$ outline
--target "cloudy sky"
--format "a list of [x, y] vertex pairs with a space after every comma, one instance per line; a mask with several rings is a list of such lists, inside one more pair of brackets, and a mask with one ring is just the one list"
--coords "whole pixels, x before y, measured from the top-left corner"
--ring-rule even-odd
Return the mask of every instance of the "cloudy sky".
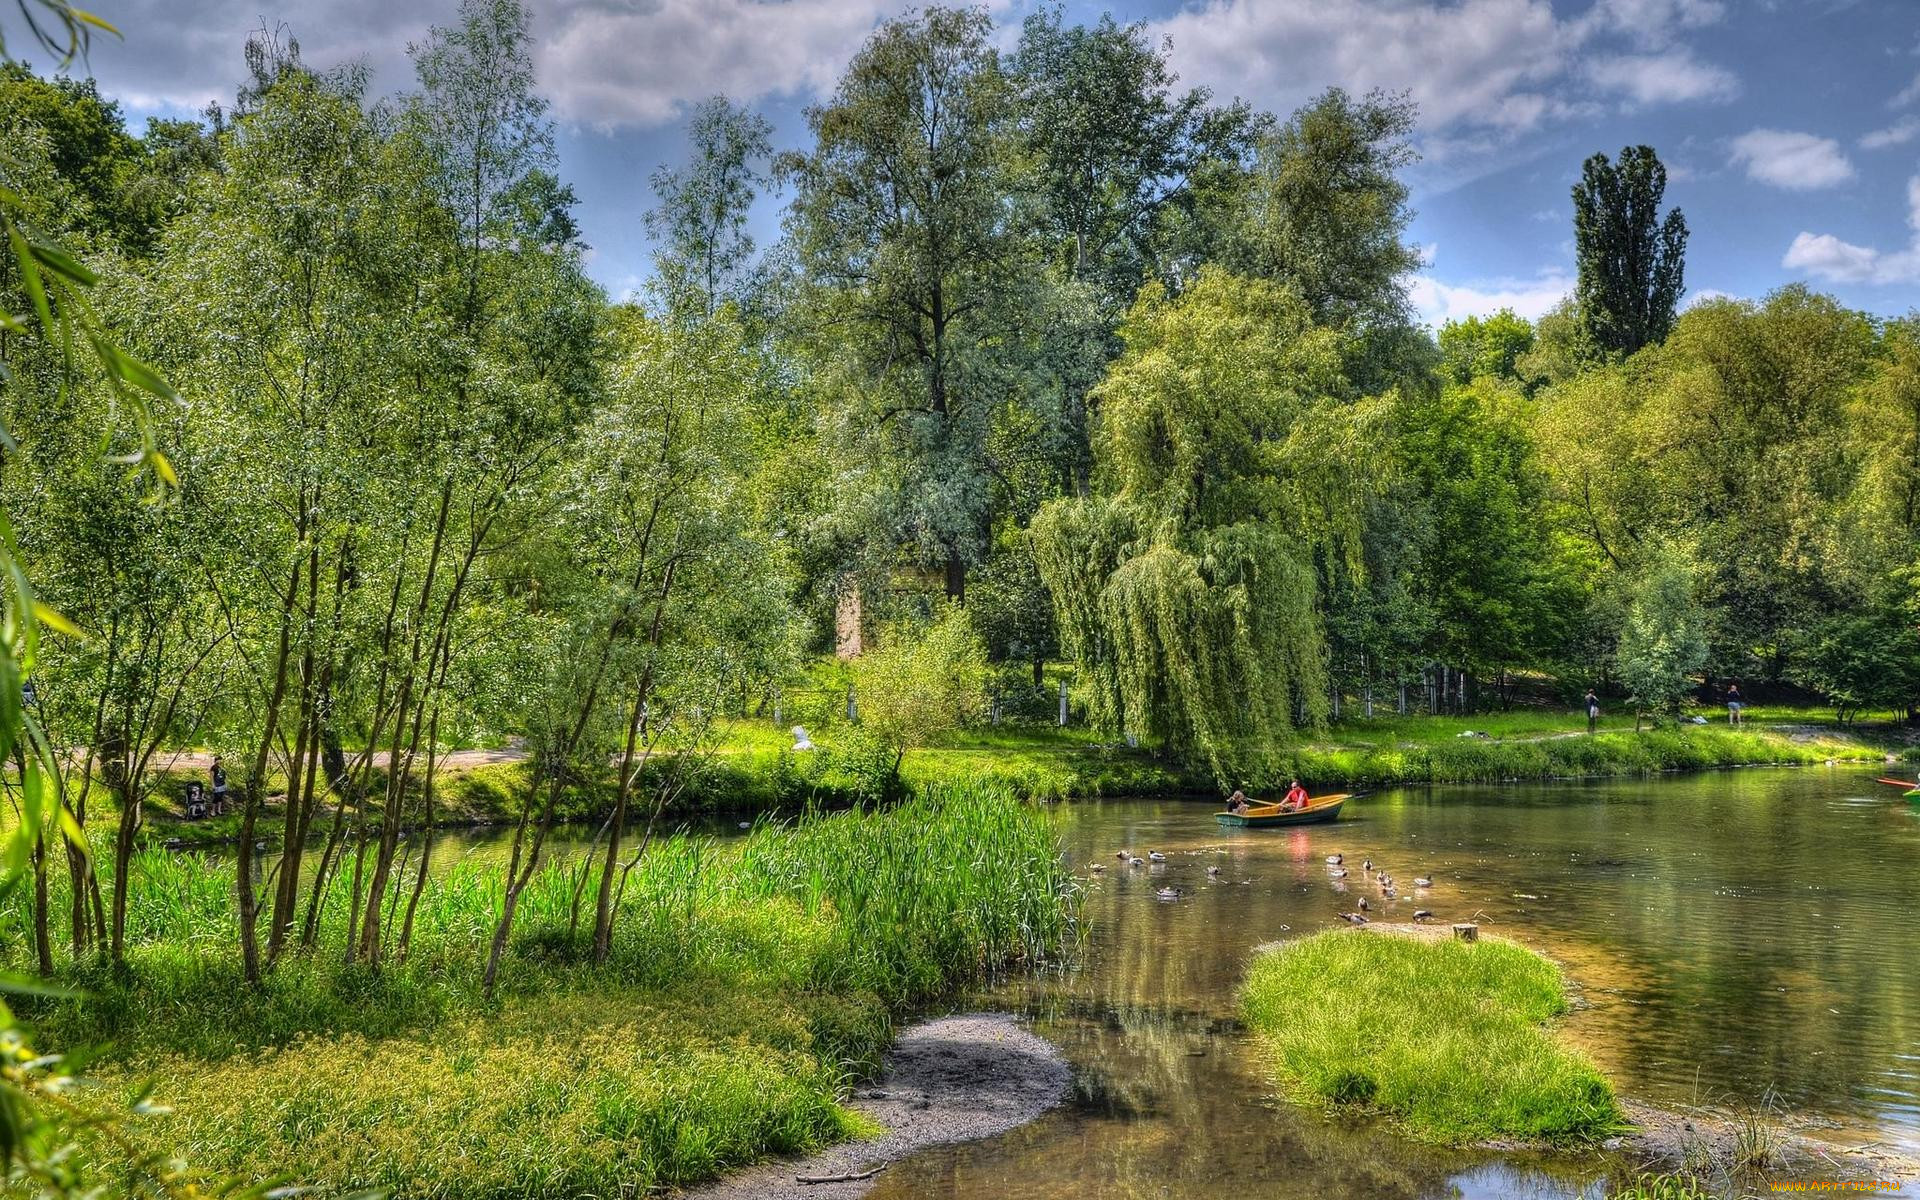
[[[1412, 291], [1429, 321], [1507, 306], [1534, 317], [1569, 290], [1572, 265], [1569, 189], [1586, 154], [1642, 141], [1656, 146], [1672, 172], [1667, 200], [1684, 208], [1692, 228], [1687, 278], [1691, 295], [1758, 296], [1788, 281], [1807, 280], [1866, 310], [1899, 314], [1920, 303], [1920, 2], [1910, 0], [1115, 0], [1111, 11], [1168, 39], [1182, 80], [1283, 113], [1329, 84], [1409, 90], [1421, 106], [1421, 164], [1410, 174], [1418, 214], [1412, 232], [1430, 261]], [[641, 220], [654, 167], [683, 157], [686, 106], [722, 91], [767, 112], [784, 147], [803, 143], [803, 108], [829, 91], [840, 69], [877, 22], [907, 7], [903, 0], [533, 0], [539, 74], [561, 126], [562, 171], [579, 192], [595, 277], [619, 295], [645, 275], [650, 253]], [[125, 43], [96, 45], [92, 70], [134, 117], [181, 114], [232, 95], [248, 30], [284, 21], [314, 65], [364, 58], [382, 89], [410, 84], [405, 45], [454, 15], [457, 0], [201, 0], [98, 0], [91, 7], [123, 28]], [[1035, 0], [992, 0], [996, 16], [1010, 32]], [[1106, 6], [1072, 2], [1069, 17], [1093, 20]], [[772, 203], [760, 220], [763, 243], [777, 231]]]

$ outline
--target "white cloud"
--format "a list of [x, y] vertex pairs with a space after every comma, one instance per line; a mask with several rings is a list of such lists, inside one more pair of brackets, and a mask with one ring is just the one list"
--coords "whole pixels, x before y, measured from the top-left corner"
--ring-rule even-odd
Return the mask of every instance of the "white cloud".
[[1633, 104], [1640, 106], [1709, 100], [1718, 101], [1731, 99], [1741, 91], [1737, 78], [1722, 68], [1700, 61], [1688, 50], [1681, 48], [1652, 54], [1596, 56], [1587, 63], [1587, 75], [1605, 91], [1622, 94]]
[[1888, 108], [1902, 108], [1920, 98], [1920, 74], [1916, 74], [1915, 79], [1889, 101]]
[[1782, 259], [1782, 266], [1831, 282], [1892, 285], [1920, 283], [1920, 174], [1907, 180], [1908, 222], [1912, 235], [1908, 246], [1903, 250], [1887, 252], [1850, 243], [1830, 234], [1798, 233]]
[[1920, 135], [1920, 116], [1907, 116], [1885, 128], [1867, 133], [1859, 139], [1858, 144], [1862, 149], [1875, 150], [1905, 144]]
[[823, 95], [879, 20], [901, 6], [892, 0], [657, 0], [641, 5], [562, 4], [547, 18], [539, 58], [540, 76], [560, 119], [603, 127], [661, 125], [675, 120], [689, 103], [720, 92], [748, 104], [773, 95]]
[[1436, 329], [1447, 321], [1494, 314], [1504, 307], [1529, 320], [1536, 320], [1554, 307], [1574, 290], [1576, 280], [1561, 269], [1544, 271], [1532, 280], [1506, 279], [1488, 280], [1462, 284], [1450, 284], [1422, 272], [1409, 282], [1409, 297], [1422, 322]]
[[1758, 128], [1733, 140], [1731, 162], [1736, 165], [1744, 164], [1749, 177], [1760, 182], [1791, 190], [1809, 190], [1833, 186], [1853, 178], [1854, 170], [1837, 141], [1807, 133]]
[[1507, 157], [1515, 139], [1546, 124], [1594, 115], [1623, 97], [1633, 106], [1729, 98], [1740, 86], [1731, 72], [1699, 59], [1680, 42], [1684, 33], [1723, 19], [1726, 7], [1717, 0], [1598, 0], [1589, 7], [1553, 0], [1191, 0], [1178, 11], [1150, 25], [1153, 37], [1171, 39], [1173, 63], [1184, 79], [1283, 113], [1331, 84], [1355, 91], [1408, 89], [1420, 108], [1422, 150], [1431, 162]]

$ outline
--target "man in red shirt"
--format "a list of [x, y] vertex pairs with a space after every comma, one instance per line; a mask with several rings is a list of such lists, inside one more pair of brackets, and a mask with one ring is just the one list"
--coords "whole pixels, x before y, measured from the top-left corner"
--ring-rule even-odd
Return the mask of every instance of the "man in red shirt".
[[1282, 807], [1293, 809], [1304, 809], [1308, 804], [1309, 798], [1306, 790], [1297, 778], [1291, 780], [1290, 787], [1282, 802]]

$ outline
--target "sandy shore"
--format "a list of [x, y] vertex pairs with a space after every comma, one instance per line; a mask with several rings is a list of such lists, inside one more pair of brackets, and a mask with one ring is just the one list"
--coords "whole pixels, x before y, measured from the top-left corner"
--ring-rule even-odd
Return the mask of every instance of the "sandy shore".
[[[988, 1137], [1022, 1125], [1060, 1103], [1070, 1083], [1070, 1069], [1056, 1047], [1019, 1025], [1010, 1014], [978, 1013], [946, 1017], [909, 1027], [898, 1038], [881, 1079], [856, 1090], [852, 1105], [887, 1130], [877, 1139], [837, 1146], [805, 1160], [770, 1163], [740, 1171], [716, 1183], [683, 1194], [689, 1200], [848, 1200], [865, 1195], [877, 1178], [853, 1178], [927, 1147]], [[807, 1184], [799, 1178], [839, 1180]]]

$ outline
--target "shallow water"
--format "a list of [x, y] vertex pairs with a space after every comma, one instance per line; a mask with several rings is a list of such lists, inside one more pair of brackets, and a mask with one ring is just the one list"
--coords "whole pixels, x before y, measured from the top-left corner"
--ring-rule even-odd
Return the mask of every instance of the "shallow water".
[[[1274, 1102], [1236, 1019], [1234, 991], [1255, 945], [1336, 925], [1359, 891], [1359, 873], [1332, 880], [1324, 856], [1372, 857], [1403, 883], [1431, 874], [1434, 887], [1387, 906], [1370, 890], [1378, 919], [1406, 919], [1417, 906], [1444, 920], [1472, 919], [1552, 955], [1568, 967], [1582, 1005], [1566, 1028], [1630, 1097], [1658, 1102], [1780, 1105], [1835, 1122], [1829, 1136], [1843, 1146], [1881, 1140], [1920, 1153], [1920, 809], [1856, 769], [1735, 771], [1604, 783], [1433, 788], [1388, 793], [1354, 802], [1338, 824], [1294, 830], [1221, 830], [1204, 802], [1087, 800], [1060, 809], [1066, 855], [1086, 880], [1087, 945], [1071, 970], [1009, 983], [965, 1002], [1015, 1009], [1065, 1049], [1077, 1072], [1070, 1104], [1029, 1126], [990, 1141], [926, 1152], [887, 1171], [874, 1197], [1480, 1197], [1545, 1197], [1600, 1192], [1598, 1159], [1519, 1160], [1420, 1148], [1365, 1120], [1330, 1120]], [[1166, 863], [1128, 869], [1113, 858], [1118, 849], [1164, 851]], [[1176, 902], [1154, 897], [1163, 885], [1183, 890]]]

